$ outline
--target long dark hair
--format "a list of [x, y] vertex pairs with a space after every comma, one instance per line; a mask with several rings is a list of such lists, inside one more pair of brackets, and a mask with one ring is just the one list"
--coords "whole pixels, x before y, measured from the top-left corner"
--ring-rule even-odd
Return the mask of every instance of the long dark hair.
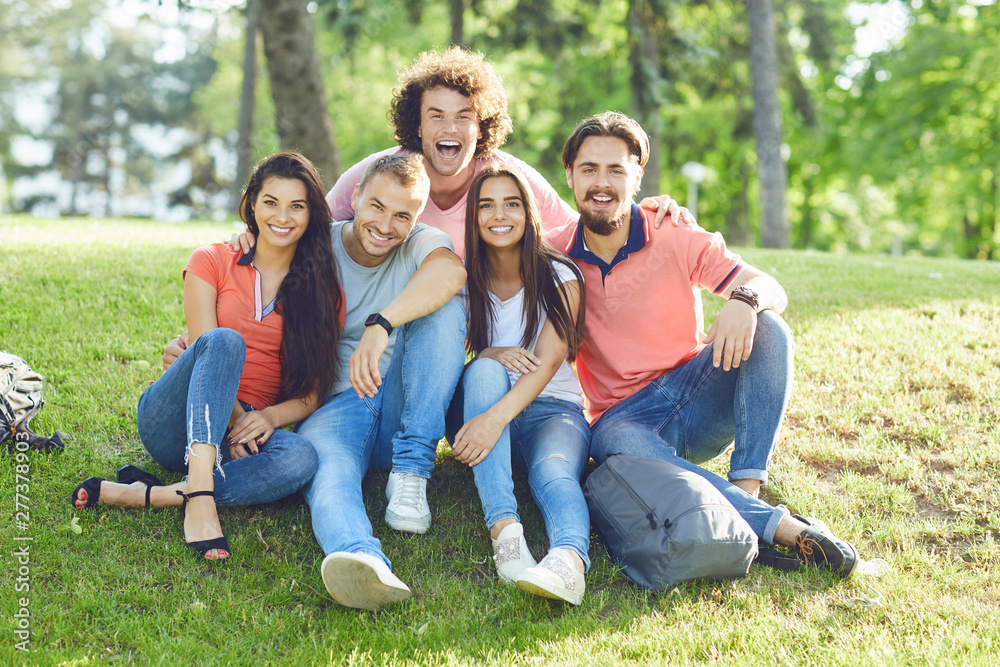
[[325, 200], [322, 182], [316, 167], [306, 158], [297, 152], [283, 152], [262, 158], [256, 167], [243, 193], [239, 208], [240, 217], [255, 237], [259, 237], [259, 228], [252, 208], [266, 179], [273, 177], [299, 180], [305, 187], [310, 222], [299, 240], [289, 269], [277, 293], [277, 308], [283, 317], [282, 337], [280, 349], [281, 375], [279, 401], [304, 397], [314, 391], [322, 398], [332, 389], [337, 369], [337, 351], [340, 334], [339, 314], [342, 306], [342, 293], [331, 238], [331, 213]]
[[[467, 202], [465, 231], [467, 284], [469, 299], [467, 349], [477, 354], [492, 344], [489, 334], [496, 315], [489, 297], [490, 278], [485, 243], [480, 236], [478, 223], [479, 211], [478, 203], [483, 183], [491, 178], [508, 177], [516, 184], [525, 207], [524, 233], [520, 243], [520, 276], [524, 291], [522, 318], [525, 324], [521, 347], [529, 347], [538, 333], [540, 323], [539, 306], [559, 336], [568, 346], [568, 358], [574, 359], [579, 349], [583, 334], [585, 302], [582, 274], [573, 261], [554, 250], [541, 236], [538, 204], [524, 177], [516, 168], [495, 161], [484, 166], [471, 183]], [[567, 305], [568, 289], [564, 283], [560, 283], [552, 264], [555, 260], [571, 269], [579, 284], [579, 310], [575, 320]]]

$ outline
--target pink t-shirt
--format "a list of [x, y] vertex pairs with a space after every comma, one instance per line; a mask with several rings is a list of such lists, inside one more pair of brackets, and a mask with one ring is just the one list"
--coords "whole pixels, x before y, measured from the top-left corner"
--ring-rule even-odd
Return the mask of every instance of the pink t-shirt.
[[[478, 173], [488, 161], [499, 161], [515, 167], [524, 175], [538, 202], [543, 229], [551, 230], [578, 219], [578, 214], [566, 203], [537, 171], [522, 161], [497, 149], [489, 158], [473, 159], [474, 173]], [[359, 184], [368, 164], [381, 156], [404, 152], [400, 147], [394, 147], [366, 157], [345, 172], [326, 196], [334, 221], [350, 220], [355, 216], [351, 201], [355, 187]], [[467, 192], [455, 205], [444, 211], [429, 199], [419, 221], [430, 226], [444, 231], [452, 241], [459, 257], [465, 259], [464, 233]]]
[[580, 224], [570, 224], [547, 233], [546, 237], [555, 248], [571, 256], [583, 273], [586, 292], [586, 314], [584, 339], [577, 360], [577, 370], [586, 399], [591, 423], [595, 423], [607, 409], [644, 388], [653, 380], [695, 356], [702, 348], [703, 316], [700, 293], [704, 289], [721, 294], [743, 268], [740, 257], [728, 250], [721, 235], [709, 232], [694, 224], [675, 227], [668, 223], [654, 230], [645, 210], [633, 205], [632, 232], [638, 234], [636, 214], [641, 216], [641, 237], [635, 237], [642, 246], [614, 265], [602, 280], [602, 270], [581, 256], [584, 244], [578, 230]]

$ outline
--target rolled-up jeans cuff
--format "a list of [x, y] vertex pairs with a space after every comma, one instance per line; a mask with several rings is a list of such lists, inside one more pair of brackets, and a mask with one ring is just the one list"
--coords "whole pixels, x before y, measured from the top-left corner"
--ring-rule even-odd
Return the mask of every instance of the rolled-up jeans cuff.
[[399, 474], [403, 473], [410, 474], [429, 480], [432, 474], [426, 470], [422, 470], [408, 466], [396, 467], [394, 466], [391, 471], [393, 473]]
[[775, 534], [780, 521], [786, 516], [790, 515], [789, 510], [784, 505], [779, 505], [774, 508], [775, 511], [772, 514], [765, 527], [764, 534], [760, 536], [763, 541], [770, 545], [775, 545]]
[[747, 468], [728, 472], [728, 480], [731, 482], [742, 479], [754, 479], [759, 480], [762, 485], [767, 483], [768, 473], [766, 470], [752, 469]]

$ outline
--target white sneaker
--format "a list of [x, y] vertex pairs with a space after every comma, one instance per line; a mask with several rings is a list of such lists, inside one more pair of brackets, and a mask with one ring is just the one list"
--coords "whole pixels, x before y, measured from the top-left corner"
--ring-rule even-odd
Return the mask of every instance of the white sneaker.
[[390, 472], [386, 489], [388, 504], [385, 514], [385, 520], [391, 528], [400, 531], [423, 534], [429, 529], [431, 522], [431, 515], [426, 498], [426, 479], [414, 474]]
[[410, 597], [411, 591], [389, 568], [381, 559], [366, 553], [334, 552], [326, 556], [321, 565], [321, 575], [328, 592], [336, 601], [345, 606], [378, 612], [381, 607]]
[[540, 564], [523, 571], [516, 581], [517, 588], [532, 594], [565, 601], [575, 605], [581, 605], [585, 589], [584, 575], [575, 568], [569, 550], [556, 548], [549, 551]]
[[525, 569], [536, 565], [536, 561], [532, 556], [523, 537], [523, 526], [519, 523], [513, 523], [503, 529], [496, 540], [491, 540], [494, 552], [494, 560], [498, 574], [502, 580], [513, 583]]

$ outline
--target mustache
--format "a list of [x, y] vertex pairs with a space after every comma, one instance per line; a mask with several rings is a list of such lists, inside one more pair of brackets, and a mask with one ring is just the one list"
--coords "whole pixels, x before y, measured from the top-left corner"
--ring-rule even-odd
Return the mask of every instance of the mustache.
[[603, 195], [611, 197], [612, 201], [616, 201], [620, 199], [617, 194], [614, 190], [604, 190], [597, 188], [592, 189], [588, 190], [585, 196], [585, 200], [591, 199], [595, 196], [599, 195]]

